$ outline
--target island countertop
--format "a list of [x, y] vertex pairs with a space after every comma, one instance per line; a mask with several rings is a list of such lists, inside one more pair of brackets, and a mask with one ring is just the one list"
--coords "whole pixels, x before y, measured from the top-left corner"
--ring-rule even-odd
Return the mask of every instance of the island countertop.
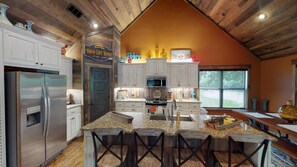
[[134, 117], [132, 123], [125, 123], [114, 118], [110, 112], [103, 116], [93, 122], [86, 125], [81, 129], [85, 131], [90, 131], [95, 129], [104, 128], [123, 128], [125, 131], [125, 133], [131, 133], [133, 129], [142, 128], [159, 128], [165, 131], [166, 135], [171, 136], [175, 135], [176, 131], [181, 129], [192, 130], [197, 130], [210, 133], [213, 138], [226, 138], [230, 133], [247, 134], [252, 134], [265, 135], [270, 140], [276, 140], [275, 138], [265, 133], [247, 125], [247, 129], [244, 129], [244, 122], [242, 124], [226, 130], [221, 130], [221, 131], [206, 127], [203, 121], [211, 118], [211, 115], [202, 115], [192, 114], [190, 115], [193, 121], [180, 121], [180, 126], [177, 126], [175, 121], [155, 120], [150, 120], [150, 115], [145, 113], [137, 112], [123, 112], [123, 114], [129, 115]]

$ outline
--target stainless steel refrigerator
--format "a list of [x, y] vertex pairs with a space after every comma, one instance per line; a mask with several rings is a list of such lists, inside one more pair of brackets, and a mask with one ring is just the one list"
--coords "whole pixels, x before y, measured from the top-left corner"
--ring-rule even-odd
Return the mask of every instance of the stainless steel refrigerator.
[[67, 145], [66, 138], [66, 76], [40, 73], [18, 72], [5, 72], [5, 92], [6, 114], [7, 161], [9, 166], [14, 167], [35, 167], [45, 163], [63, 151]]

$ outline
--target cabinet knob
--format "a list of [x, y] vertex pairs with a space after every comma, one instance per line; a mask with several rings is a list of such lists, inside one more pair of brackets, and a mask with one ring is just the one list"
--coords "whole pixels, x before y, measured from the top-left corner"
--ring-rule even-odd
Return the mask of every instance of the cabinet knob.
[[34, 63], [37, 64], [38, 64], [38, 62]]
[[43, 65], [43, 63], [40, 64]]

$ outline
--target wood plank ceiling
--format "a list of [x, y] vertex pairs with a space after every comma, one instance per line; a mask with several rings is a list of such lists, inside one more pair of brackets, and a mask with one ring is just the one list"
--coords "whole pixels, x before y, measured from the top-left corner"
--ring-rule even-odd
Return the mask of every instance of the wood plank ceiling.
[[[226, 32], [234, 38], [262, 60], [275, 58], [297, 54], [297, 0], [186, 0], [198, 10], [205, 15]], [[261, 21], [257, 18], [261, 12], [267, 15], [266, 19]]]
[[[183, 0], [189, 3], [200, 12], [211, 20], [227, 33], [258, 57], [263, 60], [297, 54], [297, 0]], [[26, 22], [23, 20], [31, 20], [34, 22], [33, 31], [38, 34], [54, 39], [66, 44], [72, 44], [79, 40], [82, 35], [94, 31], [92, 24], [96, 22], [100, 26], [97, 28], [102, 28], [114, 25], [121, 33], [146, 10], [156, 0], [0, 0], [0, 2], [6, 4], [10, 7], [8, 11], [8, 18], [14, 24], [17, 22]], [[71, 3], [83, 13], [79, 19], [66, 9]], [[262, 12], [267, 15], [267, 19], [260, 21], [257, 17]]]
[[[94, 31], [93, 23], [98, 23], [98, 29], [114, 25], [117, 29], [121, 32], [149, 7], [155, 0], [0, 0], [0, 3], [4, 3], [10, 7], [7, 12], [8, 19], [14, 24], [17, 22], [25, 23], [25, 20], [32, 20], [34, 23], [33, 28], [33, 32], [59, 41], [59, 42], [71, 45], [80, 39], [82, 35]], [[71, 4], [82, 12], [81, 18], [78, 18], [66, 9]]]

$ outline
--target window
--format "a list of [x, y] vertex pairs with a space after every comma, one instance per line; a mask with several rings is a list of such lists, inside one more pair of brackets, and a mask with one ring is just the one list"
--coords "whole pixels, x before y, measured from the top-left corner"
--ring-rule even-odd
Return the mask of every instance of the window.
[[204, 107], [209, 107], [232, 108], [246, 108], [247, 84], [247, 70], [238, 70], [234, 71], [228, 70], [218, 70], [212, 71], [208, 71], [200, 71], [199, 74], [200, 100], [202, 103], [201, 105]]

